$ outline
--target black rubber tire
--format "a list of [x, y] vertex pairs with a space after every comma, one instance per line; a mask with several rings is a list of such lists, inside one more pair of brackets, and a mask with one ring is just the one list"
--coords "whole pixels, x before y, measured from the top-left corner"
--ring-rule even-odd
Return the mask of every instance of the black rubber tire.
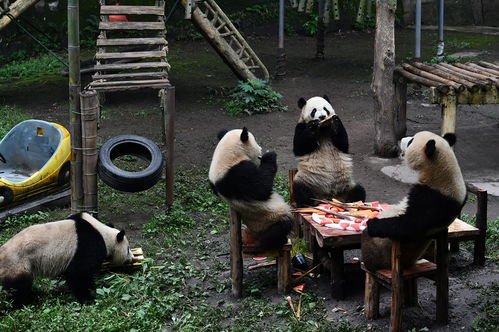
[[58, 179], [57, 181], [60, 186], [64, 185], [70, 182], [70, 162], [66, 162], [59, 170]]
[[14, 197], [13, 190], [8, 187], [4, 186], [0, 186], [0, 196], [3, 196], [4, 198], [3, 202], [0, 202], [0, 207], [5, 206], [9, 204], [13, 201]]
[[[115, 189], [127, 192], [136, 192], [148, 189], [155, 185], [161, 178], [163, 167], [163, 157], [160, 149], [155, 143], [148, 139], [141, 136], [133, 135], [119, 135], [108, 140], [100, 149], [98, 163], [98, 173], [100, 177], [106, 184]], [[124, 155], [131, 155], [140, 158], [145, 161], [149, 162], [148, 167], [143, 170], [135, 172], [131, 172], [120, 169], [113, 162], [113, 160]]]

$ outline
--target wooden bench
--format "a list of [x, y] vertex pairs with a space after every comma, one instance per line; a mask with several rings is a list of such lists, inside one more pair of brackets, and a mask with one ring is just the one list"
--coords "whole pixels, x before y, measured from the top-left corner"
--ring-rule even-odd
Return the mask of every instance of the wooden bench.
[[363, 264], [361, 266], [366, 273], [365, 284], [365, 315], [368, 320], [379, 318], [379, 309], [380, 285], [390, 289], [391, 293], [390, 332], [397, 332], [401, 330], [402, 320], [402, 309], [403, 305], [415, 305], [417, 302], [417, 278], [422, 277], [427, 277], [435, 280], [436, 286], [436, 320], [440, 323], [448, 323], [449, 296], [448, 291], [448, 232], [442, 232], [436, 236], [436, 264], [422, 259], [412, 266], [402, 269], [400, 259], [402, 253], [400, 241], [392, 240], [392, 251], [391, 256], [392, 268], [374, 271], [367, 270]]
[[282, 294], [286, 293], [290, 279], [290, 268], [291, 260], [290, 255], [291, 247], [291, 243], [288, 239], [288, 243], [275, 250], [263, 250], [258, 247], [248, 246], [244, 246], [242, 242], [241, 227], [241, 218], [235, 210], [230, 209], [231, 224], [230, 225], [230, 253], [232, 290], [232, 295], [237, 298], [242, 297], [243, 265], [243, 258], [264, 257], [276, 257], [277, 265], [277, 284], [278, 294]]
[[407, 83], [415, 83], [430, 87], [431, 91], [430, 103], [441, 105], [442, 113], [441, 133], [455, 133], [457, 104], [499, 104], [499, 63], [481, 61], [477, 63], [459, 63], [451, 64], [443, 63], [428, 65], [416, 62], [411, 64], [405, 63], [394, 69], [395, 99], [394, 108], [397, 113], [395, 124], [395, 134], [397, 139], [404, 137], [406, 132], [406, 117]]

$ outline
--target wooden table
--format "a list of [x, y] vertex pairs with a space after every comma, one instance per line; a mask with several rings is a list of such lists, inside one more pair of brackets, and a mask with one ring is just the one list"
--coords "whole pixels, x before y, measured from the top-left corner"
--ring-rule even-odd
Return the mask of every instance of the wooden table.
[[[318, 262], [318, 256], [317, 254], [319, 249], [325, 250], [330, 253], [331, 259], [330, 271], [331, 293], [332, 297], [336, 299], [343, 299], [345, 296], [345, 285], [346, 281], [344, 267], [344, 251], [351, 249], [359, 249], [361, 245], [361, 232], [334, 229], [320, 225], [311, 219], [311, 214], [295, 213], [296, 217], [302, 226], [304, 239], [306, 240], [313, 255], [314, 263], [314, 267]], [[448, 242], [472, 239], [480, 234], [480, 230], [457, 218], [448, 228]]]

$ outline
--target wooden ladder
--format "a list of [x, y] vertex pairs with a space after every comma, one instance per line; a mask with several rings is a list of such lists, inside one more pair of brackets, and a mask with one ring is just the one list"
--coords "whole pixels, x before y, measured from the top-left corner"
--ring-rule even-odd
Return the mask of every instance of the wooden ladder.
[[[101, 21], [99, 25], [100, 33], [98, 37], [95, 69], [96, 73], [92, 77], [92, 82], [86, 87], [100, 92], [111, 91], [119, 91], [146, 88], [156, 88], [161, 89], [170, 85], [167, 71], [170, 67], [166, 58], [168, 47], [164, 17], [165, 1], [155, 1], [153, 5], [134, 6], [128, 5], [107, 5], [105, 0], [100, 0], [100, 15]], [[124, 21], [109, 21], [111, 14], [125, 19]]]
[[[214, 0], [204, 0], [198, 1], [192, 0], [195, 6], [192, 6], [191, 19], [195, 25], [199, 27], [204, 36], [224, 61], [240, 79], [254, 79], [259, 78], [268, 81], [269, 75], [268, 70], [226, 15]], [[191, 1], [186, 0], [182, 0], [182, 5], [190, 7]]]

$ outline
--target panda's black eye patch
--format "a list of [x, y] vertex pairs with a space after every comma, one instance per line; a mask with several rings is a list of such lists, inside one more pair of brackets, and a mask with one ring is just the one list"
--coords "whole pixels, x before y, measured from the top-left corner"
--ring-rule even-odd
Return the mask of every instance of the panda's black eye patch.
[[316, 114], [317, 110], [318, 109], [314, 108], [311, 113], [311, 117], [314, 118], [315, 116], [315, 112]]
[[414, 139], [415, 138], [411, 138], [409, 142], [407, 143], [407, 147], [409, 147], [413, 141]]
[[325, 107], [323, 107], [324, 111], [326, 111], [327, 115], [329, 116], [330, 115], [330, 111]]

